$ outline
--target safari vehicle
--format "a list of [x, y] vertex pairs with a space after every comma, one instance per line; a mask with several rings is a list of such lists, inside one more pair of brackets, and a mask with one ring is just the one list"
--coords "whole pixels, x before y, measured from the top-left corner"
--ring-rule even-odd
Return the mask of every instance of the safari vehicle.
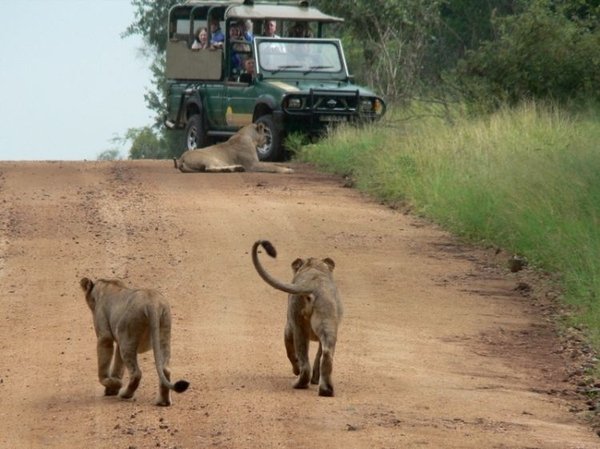
[[[329, 126], [342, 122], [371, 121], [378, 119], [385, 113], [385, 104], [382, 98], [365, 88], [353, 84], [339, 38], [324, 38], [326, 26], [344, 19], [324, 14], [304, 1], [296, 2], [190, 0], [171, 8], [169, 15], [166, 68], [168, 107], [165, 123], [168, 128], [183, 130], [184, 142], [182, 150], [202, 148], [216, 139], [230, 136], [243, 126], [253, 122], [262, 122], [267, 128], [267, 143], [257, 149], [259, 160], [280, 160], [283, 155], [282, 143], [286, 134], [294, 131], [318, 136]], [[223, 25], [224, 43], [220, 48], [193, 50], [192, 45], [197, 29], [206, 27], [211, 40], [210, 22], [216, 19]], [[253, 23], [254, 37], [251, 41], [230, 38], [230, 29], [249, 22]], [[255, 74], [243, 73], [236, 64], [236, 58], [243, 60], [251, 58], [255, 61]], [[265, 37], [260, 34], [267, 21], [276, 21], [278, 37]], [[299, 27], [305, 31], [301, 37], [288, 37]]]

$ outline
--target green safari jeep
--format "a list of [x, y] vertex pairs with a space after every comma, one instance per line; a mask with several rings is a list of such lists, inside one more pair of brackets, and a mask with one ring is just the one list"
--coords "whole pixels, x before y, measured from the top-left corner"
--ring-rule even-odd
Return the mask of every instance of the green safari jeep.
[[[167, 43], [166, 73], [168, 90], [168, 103], [165, 124], [169, 129], [184, 130], [183, 150], [202, 148], [213, 140], [230, 136], [242, 127], [253, 122], [262, 122], [268, 131], [267, 144], [257, 149], [259, 159], [267, 161], [280, 160], [283, 156], [282, 142], [287, 133], [298, 132], [319, 136], [328, 126], [343, 122], [370, 121], [379, 119], [385, 112], [384, 100], [368, 89], [352, 84], [339, 38], [324, 38], [325, 25], [343, 21], [339, 18], [324, 14], [304, 1], [271, 3], [248, 0], [232, 1], [204, 0], [190, 0], [171, 8], [169, 15], [169, 39]], [[201, 28], [208, 34], [208, 40], [218, 40], [209, 48], [195, 49], [194, 41]], [[269, 37], [260, 33], [268, 23], [273, 28], [273, 21], [279, 35]], [[244, 27], [253, 28], [255, 35], [244, 35]], [[255, 70], [243, 71], [249, 60]], [[225, 34], [220, 29], [221, 23], [225, 28]]]

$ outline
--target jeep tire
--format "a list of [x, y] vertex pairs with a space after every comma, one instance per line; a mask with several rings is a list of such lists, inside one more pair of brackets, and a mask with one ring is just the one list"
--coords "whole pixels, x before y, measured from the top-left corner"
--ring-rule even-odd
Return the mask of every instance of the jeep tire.
[[192, 150], [205, 147], [208, 143], [207, 133], [202, 114], [198, 113], [189, 117], [185, 130], [184, 137], [184, 150]]
[[256, 121], [256, 123], [261, 123], [266, 127], [267, 141], [265, 145], [257, 148], [257, 154], [260, 161], [276, 161], [281, 159], [282, 155], [282, 142], [283, 132], [275, 123], [271, 114], [260, 116]]

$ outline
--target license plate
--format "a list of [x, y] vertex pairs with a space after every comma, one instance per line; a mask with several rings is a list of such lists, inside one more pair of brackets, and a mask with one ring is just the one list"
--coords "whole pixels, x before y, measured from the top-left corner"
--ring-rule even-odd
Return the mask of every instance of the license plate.
[[319, 115], [319, 120], [323, 122], [344, 122], [348, 121], [346, 116], [326, 115], [321, 115], [320, 117]]

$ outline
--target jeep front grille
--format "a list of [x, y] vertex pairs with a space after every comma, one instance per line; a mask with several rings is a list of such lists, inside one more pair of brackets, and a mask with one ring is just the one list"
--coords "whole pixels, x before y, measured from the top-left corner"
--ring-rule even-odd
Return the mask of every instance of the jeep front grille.
[[307, 101], [307, 106], [313, 112], [329, 114], [336, 113], [354, 113], [358, 111], [359, 99], [359, 91], [347, 92], [330, 91], [324, 90], [311, 89]]
[[[325, 114], [329, 115], [333, 114], [344, 115], [353, 115], [358, 113], [360, 101], [359, 91], [351, 91], [345, 92], [326, 90], [311, 89], [308, 95], [298, 96], [294, 95], [289, 97], [284, 104], [284, 108], [285, 112], [292, 115], [297, 114], [305, 115], [308, 113], [315, 115]], [[298, 107], [290, 106], [293, 105]]]

